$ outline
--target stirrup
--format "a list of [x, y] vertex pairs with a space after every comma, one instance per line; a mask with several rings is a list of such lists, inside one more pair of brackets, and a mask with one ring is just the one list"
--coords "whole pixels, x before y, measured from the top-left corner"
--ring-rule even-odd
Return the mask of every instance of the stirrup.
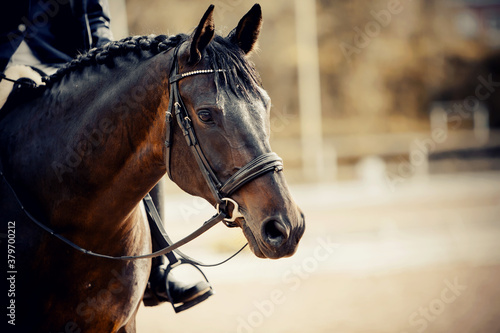
[[165, 272], [165, 276], [167, 276], [173, 268], [177, 267], [184, 264], [188, 264], [197, 269], [201, 274], [205, 280], [208, 284], [210, 288], [208, 291], [189, 301], [188, 302], [175, 304], [169, 290], [168, 286], [167, 284], [166, 292], [168, 296], [168, 299], [174, 309], [175, 313], [178, 313], [188, 309], [202, 302], [214, 294], [214, 291], [206, 276], [201, 269], [197, 266], [181, 258], [173, 265], [168, 264]]

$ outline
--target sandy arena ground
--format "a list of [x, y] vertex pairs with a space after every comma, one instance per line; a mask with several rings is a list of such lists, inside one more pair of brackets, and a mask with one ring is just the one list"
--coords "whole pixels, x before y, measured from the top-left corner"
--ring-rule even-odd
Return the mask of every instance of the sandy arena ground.
[[[292, 191], [307, 217], [307, 229], [298, 251], [293, 257], [274, 261], [258, 259], [247, 251], [222, 266], [203, 269], [217, 293], [206, 301], [183, 313], [175, 314], [169, 304], [151, 308], [141, 307], [138, 316], [138, 331], [143, 332], [292, 333], [296, 332], [331, 333], [391, 332], [402, 333], [425, 332], [500, 332], [500, 173], [474, 173], [448, 176], [434, 176], [405, 183], [391, 189], [384, 182], [358, 183], [341, 183], [317, 186], [293, 186]], [[173, 196], [169, 198], [171, 218], [167, 226], [176, 238], [186, 233], [210, 215], [210, 210], [197, 199]], [[227, 249], [235, 249], [243, 241], [237, 230], [228, 230], [220, 226], [205, 238], [185, 250], [201, 260], [214, 261], [228, 255]]]

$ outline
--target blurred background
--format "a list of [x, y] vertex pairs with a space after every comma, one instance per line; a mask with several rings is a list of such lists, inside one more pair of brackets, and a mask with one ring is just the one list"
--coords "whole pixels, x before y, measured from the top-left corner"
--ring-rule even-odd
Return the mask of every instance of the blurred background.
[[[175, 315], [170, 305], [139, 309], [138, 331], [161, 332], [500, 332], [500, 1], [322, 0], [274, 0], [262, 2], [264, 24], [259, 41], [260, 49], [251, 56], [273, 101], [271, 123], [273, 148], [285, 161], [285, 173], [297, 202], [306, 213], [307, 229], [295, 256], [275, 261], [258, 259], [247, 250], [223, 266], [203, 269], [217, 294], [186, 312]], [[251, 7], [255, 0], [110, 0], [114, 36], [191, 33], [210, 3], [215, 3], [216, 28], [225, 36]], [[178, 239], [199, 225], [214, 212], [203, 200], [184, 195], [174, 184], [168, 184], [166, 228]], [[201, 260], [215, 262], [228, 256], [246, 242], [239, 231], [218, 226], [202, 239], [187, 246], [185, 251]]]

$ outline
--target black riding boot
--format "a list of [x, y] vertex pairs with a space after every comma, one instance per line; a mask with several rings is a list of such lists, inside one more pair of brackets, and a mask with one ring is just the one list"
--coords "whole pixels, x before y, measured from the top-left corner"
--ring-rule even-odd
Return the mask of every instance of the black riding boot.
[[154, 258], [148, 285], [145, 293], [143, 299], [145, 306], [155, 306], [163, 302], [171, 302], [175, 311], [178, 312], [185, 310], [203, 301], [213, 295], [213, 291], [209, 283], [205, 280], [195, 283], [186, 284], [174, 277], [172, 272], [167, 265], [165, 256], [161, 256], [157, 258]]

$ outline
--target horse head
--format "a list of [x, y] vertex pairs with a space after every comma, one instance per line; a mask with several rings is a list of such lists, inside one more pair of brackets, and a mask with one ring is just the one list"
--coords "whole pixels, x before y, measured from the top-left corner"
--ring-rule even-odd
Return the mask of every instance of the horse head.
[[[178, 95], [186, 114], [172, 129], [171, 140], [167, 140], [170, 147], [167, 169], [172, 180], [182, 189], [190, 194], [203, 197], [215, 206], [218, 202], [218, 198], [207, 184], [207, 178], [213, 178], [214, 186], [217, 190], [237, 173], [263, 156], [273, 156], [269, 141], [271, 99], [261, 85], [259, 76], [248, 57], [256, 45], [262, 22], [262, 13], [259, 5], [255, 5], [240, 21], [236, 27], [225, 38], [216, 34], [213, 18], [213, 6], [210, 6], [192, 35], [176, 48], [174, 58], [175, 65], [169, 83], [176, 86], [174, 91]], [[241, 215], [235, 219], [234, 224], [242, 229], [254, 254], [259, 257], [275, 259], [292, 255], [296, 250], [305, 227], [304, 215], [293, 200], [280, 166], [256, 176], [230, 193], [230, 198], [238, 205]], [[198, 144], [201, 155], [213, 175], [203, 176], [204, 169], [200, 172], [200, 162], [191, 151], [193, 140]], [[178, 124], [185, 120], [190, 122], [186, 126], [193, 128], [194, 135], [186, 134], [186, 128]], [[169, 96], [171, 105], [175, 96]]]

